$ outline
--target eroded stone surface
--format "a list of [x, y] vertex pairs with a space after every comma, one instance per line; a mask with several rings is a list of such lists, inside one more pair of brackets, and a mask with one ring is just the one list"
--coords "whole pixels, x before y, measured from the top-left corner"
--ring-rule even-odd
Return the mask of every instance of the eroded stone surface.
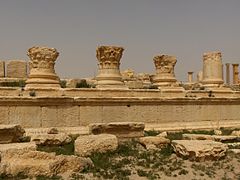
[[80, 172], [87, 166], [93, 165], [90, 159], [74, 156], [70, 156], [62, 155], [56, 156], [55, 153], [49, 153], [37, 151], [21, 150], [10, 150], [2, 153], [2, 157], [0, 167], [0, 174], [3, 174], [16, 176], [21, 173], [21, 174], [26, 175], [32, 177], [41, 176], [39, 175], [47, 176], [51, 176], [68, 172]]
[[92, 154], [94, 152], [98, 152], [103, 153], [109, 151], [113, 151], [117, 149], [118, 145], [118, 140], [116, 136], [115, 135], [107, 134], [102, 134], [98, 135], [93, 135], [81, 136], [76, 139], [75, 144], [75, 153], [80, 156], [88, 156]]
[[71, 137], [70, 138], [67, 134], [63, 133], [58, 133], [60, 134], [46, 134], [32, 135], [31, 137], [31, 141], [33, 141], [38, 145], [61, 145], [68, 144], [73, 141], [72, 140]]
[[13, 60], [6, 62], [6, 73], [8, 78], [26, 78], [27, 76], [27, 62], [23, 60]]
[[149, 137], [145, 137], [139, 138], [139, 142], [144, 145], [147, 149], [152, 149], [161, 148], [165, 146], [170, 143], [170, 140], [163, 137], [157, 136], [147, 136]]
[[11, 143], [16, 142], [20, 142], [20, 140], [23, 136], [25, 132], [25, 130], [19, 125], [0, 125], [0, 144]]
[[1, 60], [0, 61], [0, 77], [5, 77], [5, 62]]
[[117, 136], [119, 138], [135, 138], [144, 136], [144, 132], [145, 124], [140, 122], [115, 122], [111, 123], [98, 123], [90, 124], [89, 126], [89, 130], [90, 134], [113, 134]]
[[173, 140], [172, 143], [173, 148], [176, 154], [183, 157], [186, 157], [191, 160], [201, 161], [210, 160], [214, 160], [219, 159], [225, 156], [228, 149], [228, 146], [225, 144], [218, 142], [217, 142], [210, 140]]
[[214, 140], [214, 137], [210, 136], [212, 135], [200, 134], [183, 134], [182, 136], [184, 140]]
[[231, 135], [236, 136], [240, 136], [240, 131], [233, 131], [231, 134]]

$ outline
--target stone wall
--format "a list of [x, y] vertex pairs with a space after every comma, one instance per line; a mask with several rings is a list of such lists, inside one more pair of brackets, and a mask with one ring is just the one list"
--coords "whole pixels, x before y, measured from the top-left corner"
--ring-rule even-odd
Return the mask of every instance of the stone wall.
[[172, 129], [186, 129], [199, 128], [213, 128], [229, 126], [234, 127], [240, 126], [240, 98], [200, 98], [196, 99], [186, 98], [152, 98], [148, 97], [142, 98], [132, 98], [126, 97], [106, 98], [62, 97], [53, 97], [49, 98], [45, 97], [35, 97], [33, 98], [27, 97], [0, 98], [0, 124], [20, 124], [26, 128], [53, 127], [64, 127], [85, 126], [91, 123], [102, 122], [125, 122], [129, 121], [142, 122], [152, 125], [153, 128]]

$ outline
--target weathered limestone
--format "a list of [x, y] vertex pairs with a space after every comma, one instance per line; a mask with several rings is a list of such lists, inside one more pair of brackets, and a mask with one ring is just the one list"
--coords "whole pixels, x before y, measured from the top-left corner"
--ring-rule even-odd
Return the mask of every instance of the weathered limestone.
[[94, 135], [82, 136], [78, 137], [75, 141], [75, 153], [80, 156], [84, 156], [82, 157], [88, 156], [95, 152], [98, 152], [103, 153], [109, 151], [113, 151], [117, 149], [118, 145], [118, 140], [116, 136], [115, 135], [107, 134], [101, 134], [99, 135]]
[[238, 67], [239, 69], [239, 64], [232, 64], [233, 70], [233, 84], [239, 84], [239, 78], [238, 75], [239, 77], [239, 72]]
[[156, 68], [156, 74], [153, 80], [155, 86], [156, 85], [160, 87], [163, 86], [173, 86], [175, 85], [177, 81], [175, 77], [174, 70], [175, 65], [177, 61], [175, 56], [163, 55], [159, 55], [161, 56], [155, 56], [153, 60]]
[[54, 68], [55, 62], [59, 54], [55, 48], [39, 47], [33, 47], [28, 50], [28, 55], [30, 58], [30, 72], [29, 77], [26, 82], [26, 87], [27, 89], [36, 88], [60, 88], [60, 85], [59, 78], [56, 74]]
[[166, 138], [158, 136], [149, 136], [147, 137], [143, 137], [139, 138], [139, 142], [147, 148], [145, 149], [152, 149], [161, 148], [165, 146], [170, 143], [170, 140]]
[[230, 63], [227, 63], [225, 64], [226, 68], [226, 84], [229, 85], [230, 85]]
[[228, 149], [228, 147], [227, 145], [222, 143], [209, 140], [173, 140], [172, 143], [173, 148], [176, 154], [183, 157], [186, 157], [191, 160], [199, 161], [212, 160], [216, 160], [221, 158], [225, 156]]
[[183, 139], [188, 140], [209, 140], [221, 142], [236, 141], [240, 141], [240, 137], [239, 139], [237, 136], [230, 135], [232, 136], [218, 135], [214, 135], [198, 134], [184, 134], [182, 135]]
[[19, 142], [20, 140], [23, 136], [25, 132], [25, 130], [19, 125], [0, 125], [0, 144], [11, 143], [15, 142]]
[[23, 60], [11, 60], [7, 62], [6, 63], [6, 76], [9, 78], [26, 78], [27, 76], [27, 62]]
[[222, 57], [221, 52], [211, 52], [207, 53], [204, 53], [203, 58], [203, 80], [202, 82], [205, 87], [220, 87], [223, 83], [223, 76], [222, 61]]
[[31, 137], [31, 141], [33, 141], [38, 145], [45, 145], [50, 146], [59, 145], [63, 145], [71, 143], [72, 141], [71, 136], [70, 138], [67, 134], [63, 133], [58, 133], [60, 134], [48, 134], [32, 135]]
[[5, 77], [5, 62], [1, 60], [0, 61], [0, 77]]
[[188, 83], [193, 83], [193, 72], [188, 72]]
[[239, 136], [240, 138], [240, 131], [234, 131], [230, 134], [234, 136]]
[[119, 67], [120, 67], [120, 60], [122, 56], [122, 54], [124, 50], [122, 47], [110, 46], [101, 46], [97, 48], [96, 53], [97, 53], [96, 56], [99, 62], [98, 65], [98, 75], [96, 76], [97, 84], [96, 88], [122, 88], [127, 89], [123, 82]]
[[55, 153], [49, 153], [37, 151], [21, 150], [10, 150], [3, 153], [2, 154], [0, 168], [0, 174], [4, 174], [9, 175], [16, 176], [20, 174], [25, 175], [30, 177], [43, 176], [51, 177], [57, 175], [65, 173], [70, 174], [74, 172], [81, 172], [85, 168], [93, 165], [92, 161], [88, 158], [84, 158], [75, 156], [71, 156], [61, 155], [56, 156]]
[[197, 80], [200, 84], [202, 82], [203, 78], [203, 72], [201, 71], [199, 71], [197, 75]]
[[92, 134], [96, 135], [97, 134], [113, 134], [117, 136], [119, 138], [138, 138], [144, 136], [144, 130], [145, 126], [144, 123], [138, 122], [114, 122], [112, 123], [98, 123], [90, 124], [89, 127], [89, 133]]
[[140, 73], [138, 74], [137, 75], [137, 79], [142, 81], [143, 85], [143, 88], [148, 88], [152, 85], [151, 81], [150, 74], [144, 73]]
[[33, 151], [37, 149], [37, 146], [35, 142], [27, 142], [23, 143], [17, 143], [1, 144], [0, 147], [0, 154], [7, 151], [12, 150], [24, 150]]

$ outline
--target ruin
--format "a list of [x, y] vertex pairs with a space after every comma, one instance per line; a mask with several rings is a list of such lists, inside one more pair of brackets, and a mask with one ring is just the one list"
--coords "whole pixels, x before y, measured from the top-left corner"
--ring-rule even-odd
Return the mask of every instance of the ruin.
[[[203, 57], [203, 75], [198, 72], [198, 81], [193, 83], [192, 72], [188, 72], [188, 83], [195, 84], [189, 89], [184, 89], [184, 84], [178, 82], [174, 72], [174, 68], [177, 61], [175, 56], [163, 55], [154, 56], [154, 64], [156, 68], [155, 76], [149, 73], [136, 73], [132, 70], [128, 70], [120, 73], [120, 60], [123, 54], [123, 48], [114, 46], [101, 46], [97, 48], [96, 55], [98, 62], [98, 73], [96, 77], [89, 78], [84, 81], [83, 88], [75, 88], [77, 83], [81, 83], [80, 79], [73, 80], [65, 80], [69, 85], [65, 88], [60, 88], [60, 80], [55, 72], [54, 65], [59, 54], [57, 50], [53, 48], [41, 47], [33, 47], [28, 50], [28, 55], [30, 59], [29, 66], [30, 71], [26, 79], [26, 86], [12, 87], [0, 87], [0, 124], [19, 124], [26, 128], [36, 128], [61, 127], [68, 130], [78, 127], [84, 127], [92, 123], [128, 122], [133, 121], [146, 123], [146, 127], [153, 127], [163, 129], [215, 128], [227, 126], [235, 126], [240, 125], [240, 115], [238, 109], [240, 106], [240, 91], [236, 89], [240, 86], [239, 81], [235, 80], [234, 88], [225, 88], [222, 73], [222, 57], [220, 52], [205, 53]], [[235, 65], [234, 78], [237, 78], [237, 66]], [[7, 81], [12, 78], [5, 77], [1, 79]], [[5, 68], [2, 61], [2, 70]]]

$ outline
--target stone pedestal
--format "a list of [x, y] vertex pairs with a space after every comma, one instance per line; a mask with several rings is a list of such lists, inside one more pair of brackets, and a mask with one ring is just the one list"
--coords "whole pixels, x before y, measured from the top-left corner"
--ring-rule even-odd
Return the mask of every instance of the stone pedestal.
[[30, 71], [29, 76], [26, 82], [26, 89], [53, 88], [60, 88], [60, 85], [59, 78], [56, 74], [54, 68], [55, 62], [59, 54], [55, 48], [39, 47], [33, 47], [28, 50], [28, 54], [27, 54], [30, 58]]
[[239, 69], [239, 64], [232, 64], [233, 70], [233, 84], [239, 84], [239, 78], [238, 75], [239, 77], [239, 72], [238, 67]]
[[229, 85], [230, 85], [230, 63], [227, 63], [225, 64], [226, 68], [226, 84]]
[[222, 61], [222, 57], [220, 52], [211, 52], [207, 53], [204, 53], [203, 58], [203, 80], [202, 82], [205, 87], [221, 87], [223, 84], [223, 74]]
[[98, 65], [98, 75], [96, 76], [97, 84], [96, 88], [109, 89], [116, 89], [114, 88], [121, 89], [127, 89], [123, 82], [121, 73], [120, 72], [120, 60], [122, 56], [122, 54], [124, 50], [122, 47], [108, 46], [101, 46], [97, 48], [96, 52], [96, 56], [99, 62]]
[[188, 72], [188, 83], [193, 83], [193, 72]]

